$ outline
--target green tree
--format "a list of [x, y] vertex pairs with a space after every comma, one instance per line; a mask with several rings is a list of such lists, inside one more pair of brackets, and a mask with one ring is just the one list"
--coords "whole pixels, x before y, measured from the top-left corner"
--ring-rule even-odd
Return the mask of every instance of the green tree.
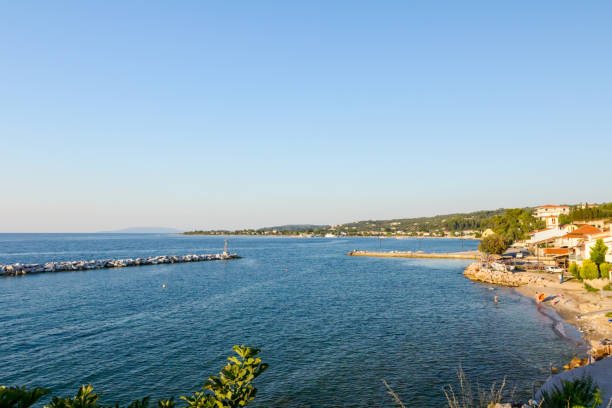
[[508, 244], [506, 240], [502, 235], [494, 233], [482, 239], [478, 247], [480, 251], [489, 254], [501, 254], [508, 248]]
[[604, 243], [601, 238], [597, 239], [595, 245], [591, 248], [590, 253], [590, 260], [594, 262], [598, 266], [605, 261], [605, 256], [608, 250], [608, 248]]

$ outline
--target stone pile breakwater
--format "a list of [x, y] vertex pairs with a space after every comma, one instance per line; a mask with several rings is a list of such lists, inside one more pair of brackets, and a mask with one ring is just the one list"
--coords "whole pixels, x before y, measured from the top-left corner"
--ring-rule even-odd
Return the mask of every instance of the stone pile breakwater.
[[464, 275], [471, 280], [504, 286], [515, 287], [526, 285], [536, 284], [545, 279], [539, 277], [535, 277], [529, 274], [521, 272], [514, 272], [498, 270], [491, 268], [480, 262], [476, 262], [468, 266], [464, 271]]
[[223, 253], [219, 254], [190, 254], [181, 256], [173, 255], [169, 256], [165, 255], [142, 258], [112, 259], [102, 260], [78, 261], [54, 262], [49, 262], [42, 264], [24, 264], [18, 263], [6, 265], [0, 265], [0, 276], [12, 276], [41, 273], [48, 273], [72, 271], [79, 271], [110, 268], [116, 268], [149, 265], [181, 263], [237, 259], [242, 258], [236, 254]]

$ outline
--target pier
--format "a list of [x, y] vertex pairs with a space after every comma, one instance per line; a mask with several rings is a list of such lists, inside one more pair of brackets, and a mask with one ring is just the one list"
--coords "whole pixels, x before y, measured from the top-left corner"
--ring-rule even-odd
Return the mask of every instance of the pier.
[[142, 258], [112, 259], [83, 261], [49, 262], [42, 264], [24, 264], [18, 263], [6, 265], [0, 265], [0, 277], [17, 276], [30, 274], [63, 272], [126, 267], [166, 264], [223, 260], [240, 259], [241, 257], [236, 254], [232, 254], [226, 251], [222, 253], [216, 254], [191, 254], [179, 256], [177, 255], [164, 255]]
[[410, 258], [426, 258], [449, 259], [481, 259], [482, 255], [479, 251], [449, 252], [451, 253], [425, 253], [421, 251], [416, 252], [406, 251], [396, 251], [382, 252], [359, 250], [355, 250], [347, 253], [347, 255], [352, 256], [377, 257], [387, 257]]

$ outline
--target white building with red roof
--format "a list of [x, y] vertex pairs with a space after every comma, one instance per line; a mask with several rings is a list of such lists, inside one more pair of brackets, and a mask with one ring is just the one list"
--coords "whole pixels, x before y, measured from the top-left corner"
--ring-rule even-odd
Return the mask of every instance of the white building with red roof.
[[536, 207], [533, 214], [535, 218], [537, 218], [546, 222], [546, 228], [557, 228], [559, 225], [559, 217], [565, 214], [565, 215], [569, 214], [570, 210], [570, 206], [564, 205], [545, 205]]

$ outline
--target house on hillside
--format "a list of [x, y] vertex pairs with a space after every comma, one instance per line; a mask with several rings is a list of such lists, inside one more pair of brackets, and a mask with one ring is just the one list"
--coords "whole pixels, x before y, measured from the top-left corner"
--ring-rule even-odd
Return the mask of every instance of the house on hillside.
[[581, 245], [585, 240], [589, 240], [590, 236], [603, 233], [603, 231], [597, 228], [593, 227], [589, 225], [583, 225], [569, 233], [566, 234], [558, 238], [555, 242], [555, 247], [560, 247], [575, 248]]
[[565, 214], [565, 215], [569, 214], [570, 210], [569, 206], [562, 205], [558, 206], [554, 205], [543, 205], [535, 208], [533, 215], [534, 217], [546, 222], [546, 228], [555, 228], [559, 226], [559, 217]]
[[610, 226], [610, 220], [605, 218], [600, 218], [602, 219], [586, 220], [577, 220], [572, 223], [578, 226], [587, 225], [603, 230]]

